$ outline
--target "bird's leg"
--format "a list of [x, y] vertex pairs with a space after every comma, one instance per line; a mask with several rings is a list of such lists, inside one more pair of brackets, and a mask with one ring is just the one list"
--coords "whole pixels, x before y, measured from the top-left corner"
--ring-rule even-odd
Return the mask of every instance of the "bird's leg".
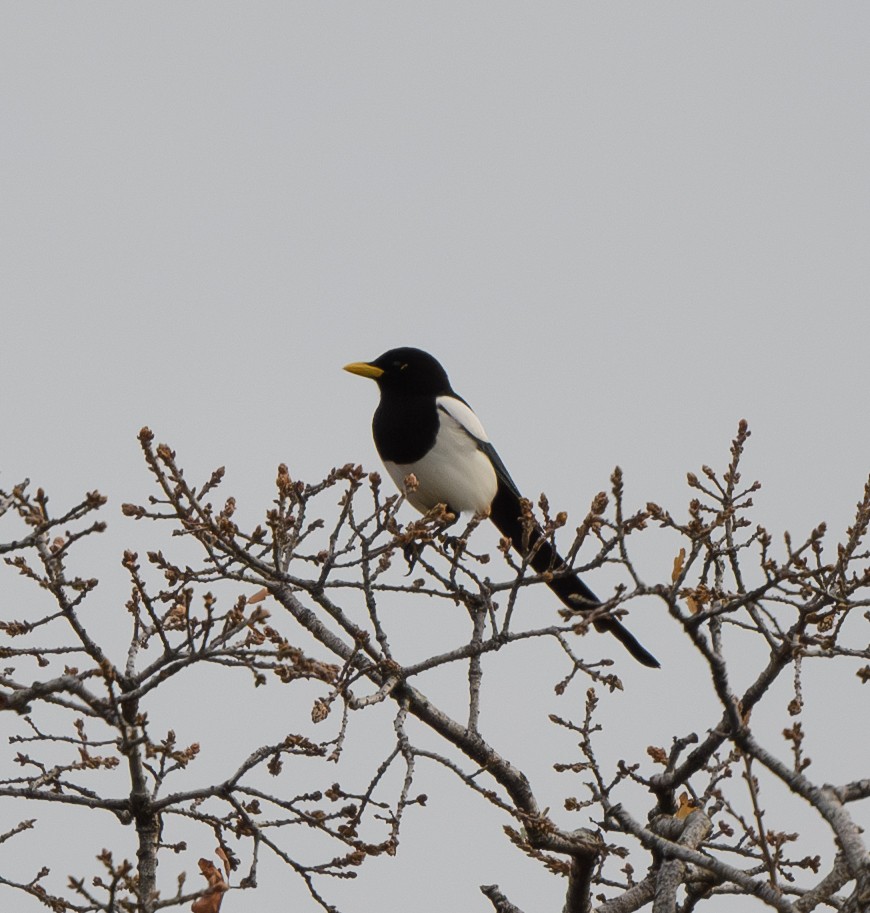
[[414, 569], [422, 551], [423, 544], [415, 541], [406, 544], [403, 548], [403, 554], [408, 566], [407, 572], [405, 576], [410, 576]]
[[446, 533], [442, 538], [443, 543], [445, 548], [448, 548], [457, 553], [463, 546], [464, 542], [462, 536], [447, 535]]
[[[426, 515], [426, 519], [431, 519], [438, 527], [441, 533], [455, 523], [460, 514], [443, 505], [438, 505]], [[419, 559], [426, 542], [415, 541], [408, 542], [403, 548], [403, 553], [408, 566], [407, 577], [411, 574]], [[452, 537], [445, 537], [444, 541], [447, 545]]]
[[459, 517], [459, 512], [451, 510], [448, 506], [439, 518], [440, 524], [440, 531], [444, 547], [453, 549], [454, 551], [461, 547], [461, 537], [447, 535], [446, 531], [456, 523]]
[[482, 556], [475, 555], [468, 551], [469, 539], [474, 530], [489, 516], [488, 512], [484, 513], [475, 513], [470, 519], [461, 534], [457, 536], [447, 535], [443, 537], [444, 546], [453, 550], [454, 555], [453, 560], [454, 566], [464, 554], [468, 554], [473, 558], [481, 559]]

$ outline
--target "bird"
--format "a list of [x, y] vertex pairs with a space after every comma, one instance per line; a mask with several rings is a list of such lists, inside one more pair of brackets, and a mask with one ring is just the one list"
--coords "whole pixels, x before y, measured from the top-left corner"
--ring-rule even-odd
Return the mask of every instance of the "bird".
[[[537, 526], [530, 530], [523, 520], [522, 495], [488, 437], [481, 422], [467, 402], [453, 390], [446, 371], [435, 357], [417, 347], [392, 348], [371, 362], [354, 362], [344, 366], [344, 371], [376, 381], [381, 396], [372, 421], [373, 442], [388, 473], [413, 507], [424, 514], [440, 504], [456, 517], [465, 511], [488, 517], [521, 556], [530, 555], [529, 562], [537, 573], [546, 575], [548, 586], [573, 614], [592, 611], [603, 604], [576, 573], [569, 573], [566, 563]], [[617, 619], [605, 616], [594, 620], [595, 629], [614, 635], [638, 662], [656, 669], [660, 664]], [[404, 485], [409, 474], [416, 476], [417, 487]]]

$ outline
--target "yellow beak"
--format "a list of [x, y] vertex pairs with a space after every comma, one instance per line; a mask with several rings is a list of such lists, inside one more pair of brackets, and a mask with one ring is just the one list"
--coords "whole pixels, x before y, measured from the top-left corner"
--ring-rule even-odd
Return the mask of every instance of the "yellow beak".
[[377, 379], [383, 375], [384, 371], [380, 368], [368, 363], [360, 362], [346, 364], [343, 369], [353, 374], [373, 379]]

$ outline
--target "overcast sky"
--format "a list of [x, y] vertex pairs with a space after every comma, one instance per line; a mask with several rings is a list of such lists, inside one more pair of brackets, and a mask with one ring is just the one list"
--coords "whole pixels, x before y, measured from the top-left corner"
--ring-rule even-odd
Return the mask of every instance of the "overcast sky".
[[[135, 435], [147, 423], [195, 473], [226, 464], [230, 488], [253, 516], [265, 510], [278, 461], [309, 481], [348, 461], [378, 468], [369, 428], [376, 388], [341, 371], [343, 363], [372, 358], [394, 345], [417, 345], [440, 357], [459, 392], [474, 405], [520, 488], [533, 497], [543, 490], [578, 522], [616, 464], [625, 468], [628, 498], [685, 509], [685, 471], [725, 463], [737, 421], [745, 416], [753, 431], [745, 474], [763, 480], [756, 520], [803, 536], [822, 519], [843, 530], [870, 469], [867, 395], [870, 336], [870, 7], [865, 3], [200, 3], [6, 3], [0, 5], [0, 301], [0, 487], [31, 477], [63, 504], [94, 487], [109, 495], [107, 558], [113, 574], [129, 530], [117, 507], [150, 491]], [[487, 870], [459, 869], [433, 889], [433, 908], [487, 909], [475, 885], [497, 880], [520, 906], [536, 903], [506, 865], [510, 850]], [[401, 855], [355, 888], [396, 905], [419, 860], [409, 837]], [[645, 615], [630, 625], [666, 664], [656, 686], [676, 697], [681, 679], [667, 655], [676, 635]], [[668, 555], [640, 556], [649, 578], [668, 576]], [[425, 825], [438, 833], [437, 806]]]

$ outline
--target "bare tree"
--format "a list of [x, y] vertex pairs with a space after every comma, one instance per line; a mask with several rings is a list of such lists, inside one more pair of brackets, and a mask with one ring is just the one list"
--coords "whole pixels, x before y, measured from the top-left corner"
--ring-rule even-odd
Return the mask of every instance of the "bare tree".
[[[420, 764], [443, 766], [480, 802], [495, 807], [515, 848], [565, 882], [564, 913], [694, 910], [723, 895], [794, 913], [825, 907], [852, 913], [870, 909], [870, 861], [854, 804], [870, 797], [870, 778], [832, 785], [812, 780], [805, 755], [804, 670], [824, 662], [838, 673], [870, 680], [867, 630], [870, 481], [841, 543], [826, 551], [824, 527], [781, 546], [750, 518], [756, 484], [741, 484], [739, 465], [749, 432], [741, 422], [726, 471], [688, 475], [692, 495], [686, 523], [654, 503], [632, 512], [625, 504], [621, 471], [612, 475], [610, 496], [598, 494], [567, 552], [571, 566], [585, 573], [606, 564], [620, 568], [625, 583], [594, 615], [552, 615], [542, 627], [522, 623], [517, 600], [544, 580], [502, 542], [498, 567], [476, 548], [476, 519], [457, 535], [447, 536], [438, 510], [404, 525], [397, 519], [400, 498], [383, 494], [380, 478], [349, 464], [308, 486], [279, 467], [276, 499], [254, 529], [241, 527], [233, 497], [216, 501], [222, 469], [202, 484], [189, 483], [171, 450], [144, 428], [139, 439], [158, 492], [144, 505], [124, 505], [126, 516], [169, 526], [166, 548], [140, 556], [126, 551], [128, 637], [117, 644], [92, 604], [96, 580], [72, 572], [71, 550], [106, 526], [92, 517], [105, 503], [96, 491], [59, 516], [51, 513], [45, 493], [23, 484], [0, 494], [0, 516], [20, 525], [0, 548], [8, 564], [40, 588], [51, 605], [14, 620], [4, 599], [0, 708], [15, 725], [0, 771], [6, 825], [0, 834], [0, 893], [23, 892], [56, 911], [153, 911], [190, 904], [197, 913], [216, 913], [227, 891], [252, 891], [258, 885], [258, 863], [266, 853], [303, 881], [315, 902], [330, 911], [328, 880], [349, 877], [371, 856], [396, 854], [405, 811], [427, 800], [414, 790]], [[660, 744], [609, 767], [599, 760], [601, 695], [624, 686], [607, 661], [588, 661], [602, 640], [583, 636], [600, 613], [621, 614], [639, 598], [656, 599], [704, 662], [719, 714], [676, 733], [663, 713]], [[577, 757], [553, 764], [567, 778], [563, 810], [542, 809], [535, 778], [486, 737], [484, 654], [511, 656], [530, 641], [551, 645], [556, 692], [585, 689], [579, 717], [551, 716], [552, 724], [576, 741]], [[192, 677], [205, 668], [216, 670], [231, 690], [241, 674], [255, 687], [279, 682], [283, 704], [310, 718], [269, 744], [247, 743], [243, 721], [227, 719], [227, 749], [205, 764], [198, 744], [180, 744], [173, 729], [158, 730], [156, 705], [172, 687], [190, 694]], [[135, 859], [96, 849], [97, 873], [70, 875], [66, 888], [49, 887], [51, 859], [23, 876], [4, 874], [2, 846], [33, 827], [42, 805], [107, 814], [135, 838]], [[385, 607], [387, 600], [444, 600], [467, 613], [469, 634], [446, 651], [403, 663]], [[389, 709], [393, 732], [356, 786], [334, 782], [335, 763], [353, 747], [353, 735]], [[797, 834], [774, 825], [763, 792], [774, 781], [817, 817], [813, 853], [799, 855]], [[189, 854], [183, 835], [204, 828], [223, 864], [199, 860], [204, 883], [167, 885], [158, 878], [158, 861]], [[672, 578], [651, 585], [642, 580], [630, 555], [655, 528], [674, 539]], [[467, 697], [462, 719], [450, 715], [420, 688], [427, 672], [447, 665], [463, 676]], [[752, 722], [762, 704], [780, 700], [785, 682], [792, 725], [780, 734]], [[542, 500], [527, 517], [552, 540], [568, 520]], [[866, 726], [844, 729], [841, 750], [866, 755]], [[733, 681], [734, 656], [748, 653], [761, 659], [739, 688]], [[497, 885], [480, 888], [499, 913], [519, 910]], [[288, 782], [321, 784], [288, 796]], [[413, 552], [415, 579], [400, 576]], [[193, 783], [194, 771], [207, 767], [210, 775]]]

